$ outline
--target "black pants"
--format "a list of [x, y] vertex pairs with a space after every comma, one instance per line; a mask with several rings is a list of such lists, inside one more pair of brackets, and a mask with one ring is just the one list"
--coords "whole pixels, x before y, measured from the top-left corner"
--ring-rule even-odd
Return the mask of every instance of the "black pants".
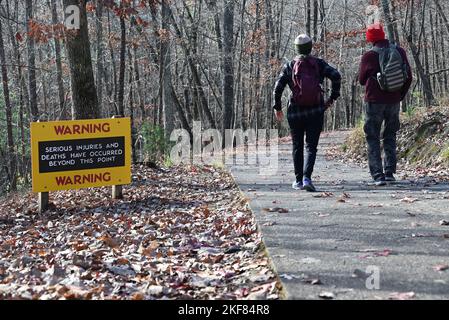
[[[290, 115], [288, 117], [293, 143], [293, 155], [295, 174], [297, 182], [302, 182], [304, 177], [311, 179], [315, 164], [320, 136], [323, 129], [324, 121], [324, 111], [320, 111], [311, 114], [303, 115], [299, 117]], [[305, 137], [306, 157], [306, 161], [304, 161], [304, 139]]]
[[[370, 172], [373, 178], [376, 179], [384, 176], [384, 173], [391, 174], [396, 173], [397, 165], [397, 156], [396, 152], [397, 144], [397, 133], [400, 128], [400, 122], [399, 118], [400, 108], [400, 104], [380, 104], [366, 103], [366, 117], [364, 129], [368, 147], [368, 156]], [[385, 123], [385, 127], [382, 138], [383, 138], [384, 152], [384, 164], [382, 164], [381, 147], [381, 130], [383, 121]]]

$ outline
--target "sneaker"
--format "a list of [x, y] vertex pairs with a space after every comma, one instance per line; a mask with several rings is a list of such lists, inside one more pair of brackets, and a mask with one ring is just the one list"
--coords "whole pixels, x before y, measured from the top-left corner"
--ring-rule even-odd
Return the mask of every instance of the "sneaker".
[[385, 177], [385, 181], [390, 182], [395, 182], [396, 180], [396, 179], [393, 174], [387, 173]]
[[384, 176], [377, 178], [374, 180], [374, 185], [377, 186], [385, 186], [386, 184], [386, 180]]
[[292, 188], [295, 190], [302, 190], [304, 189], [303, 186], [302, 182], [299, 182], [295, 181], [294, 183], [293, 181]]
[[303, 181], [303, 186], [304, 190], [308, 191], [309, 192], [316, 192], [316, 189], [311, 180], [312, 179], [306, 178], [304, 178]]

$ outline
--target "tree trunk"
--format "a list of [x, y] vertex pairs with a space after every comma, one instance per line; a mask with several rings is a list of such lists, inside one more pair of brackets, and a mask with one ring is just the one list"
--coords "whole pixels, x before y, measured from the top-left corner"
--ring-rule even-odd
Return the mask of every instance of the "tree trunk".
[[80, 30], [66, 30], [66, 45], [71, 74], [72, 92], [72, 99], [73, 103], [72, 110], [72, 119], [94, 119], [100, 117], [100, 110], [99, 110], [91, 57], [90, 44], [88, 30], [88, 25], [85, 1], [75, 0], [63, 0], [64, 9], [71, 5], [77, 5], [80, 10]]
[[118, 90], [118, 110], [121, 117], [125, 117], [124, 98], [125, 77], [126, 61], [126, 25], [125, 20], [124, 13], [121, 13], [120, 18], [121, 41], [120, 60]]
[[[22, 53], [19, 49], [19, 44], [12, 27], [12, 24], [8, 24], [8, 29], [10, 40], [13, 50], [13, 54], [17, 65], [15, 74], [16, 90], [18, 93], [19, 104], [18, 117], [18, 128], [20, 136], [20, 145], [21, 155], [18, 173], [24, 178], [25, 185], [28, 183], [28, 178], [26, 162], [26, 146], [27, 144], [25, 136], [25, 125], [24, 116], [27, 112], [24, 110], [25, 102], [28, 107], [29, 101], [23, 74]], [[19, 13], [19, 9], [18, 2], [16, 2], [14, 8], [14, 13], [13, 18], [16, 19]], [[9, 19], [11, 16], [9, 1], [6, 1], [6, 12]]]
[[137, 56], [137, 49], [138, 48], [134, 47], [134, 65], [135, 79], [137, 86], [138, 95], [139, 101], [139, 108], [141, 111], [141, 116], [142, 120], [145, 120], [146, 116], [145, 107], [145, 102], [143, 90], [142, 82], [140, 78], [139, 63], [138, 65]]
[[429, 76], [430, 75], [426, 74], [420, 59], [417, 47], [413, 38], [413, 32], [414, 30], [413, 25], [414, 15], [414, 11], [413, 2], [410, 5], [411, 13], [410, 18], [411, 23], [410, 27], [410, 31], [408, 34], [404, 28], [403, 31], [407, 42], [410, 48], [411, 53], [415, 63], [416, 69], [421, 80], [423, 87], [424, 95], [426, 106], [431, 106], [434, 102], [434, 97], [431, 86]]
[[384, 15], [386, 27], [387, 27], [387, 31], [389, 40], [393, 42], [397, 42], [396, 41], [394, 34], [394, 28], [393, 28], [391, 16], [390, 11], [390, 0], [382, 0], [382, 7]]
[[318, 29], [318, 14], [319, 10], [318, 5], [318, 0], [313, 0], [313, 5], [314, 3], [313, 9], [314, 7], [313, 16], [313, 41], [315, 42], [317, 41]]
[[[41, 96], [42, 98], [41, 103], [42, 107], [41, 110], [41, 114], [45, 115], [47, 119], [51, 119], [51, 113], [48, 107], [47, 85], [47, 83], [44, 70], [41, 70], [40, 75], [39, 73], [40, 78], [40, 82], [42, 87], [42, 92]], [[43, 51], [43, 46], [39, 46], [38, 49], [38, 53], [39, 65], [43, 65], [44, 64]], [[54, 116], [54, 110], [52, 107], [53, 114]]]
[[[33, 38], [28, 35], [27, 40], [28, 69], [29, 94], [31, 114], [32, 116], [32, 121], [36, 121], [39, 120], [39, 115], [37, 99], [36, 76], [36, 63], [35, 42]], [[29, 34], [31, 30], [31, 23], [33, 19], [33, 0], [26, 0], [26, 19], [27, 33]]]
[[[65, 100], [63, 79], [62, 72], [61, 48], [60, 40], [55, 37], [54, 40], [55, 52], [56, 68], [56, 72], [58, 92], [58, 99], [59, 107], [57, 111], [57, 119], [65, 118]], [[57, 10], [57, 5], [56, 0], [52, 0], [48, 2], [48, 6], [50, 7], [52, 16], [52, 23], [54, 27], [59, 23], [58, 19]]]
[[[172, 79], [172, 64], [170, 44], [170, 39], [164, 39], [160, 38], [160, 52], [161, 56], [160, 63], [160, 67], [162, 71], [162, 79], [161, 79], [163, 107], [163, 120], [166, 139], [169, 139], [175, 127], [175, 112], [173, 98], [173, 92], [171, 91]], [[162, 23], [162, 30], [170, 30], [170, 24], [169, 5], [167, 0], [162, 0], [162, 7], [161, 15]]]
[[0, 18], [0, 59], [2, 79], [3, 89], [3, 93], [5, 104], [6, 123], [7, 129], [8, 161], [9, 159], [9, 181], [11, 190], [14, 191], [17, 189], [16, 180], [17, 175], [16, 168], [16, 164], [14, 142], [12, 127], [12, 115], [9, 86], [8, 73], [6, 63], [5, 48], [3, 38], [3, 31], [2, 22]]
[[204, 91], [202, 82], [198, 71], [196, 59], [192, 55], [191, 51], [188, 44], [186, 43], [182, 33], [175, 19], [171, 8], [167, 5], [172, 24], [178, 37], [180, 41], [181, 46], [184, 51], [187, 61], [191, 71], [195, 88], [194, 92], [198, 95], [199, 102], [206, 117], [210, 125], [213, 129], [217, 128], [215, 120], [209, 108], [207, 99]]
[[437, 11], [439, 15], [440, 15], [443, 20], [447, 31], [449, 36], [449, 22], [447, 16], [446, 16], [442, 7], [439, 0], [433, 0], [437, 8]]
[[97, 72], [96, 83], [98, 100], [98, 104], [101, 114], [103, 109], [103, 90], [104, 68], [104, 59], [103, 30], [103, 0], [97, 0], [96, 13], [96, 20], [97, 42], [97, 57], [96, 61], [97, 67], [96, 74]]
[[[110, 112], [114, 112], [115, 114], [119, 114], [119, 112], [117, 104], [118, 86], [116, 66], [116, 62], [113, 45], [112, 44], [112, 30], [111, 22], [110, 11], [106, 11], [108, 12], [108, 40], [109, 38], [108, 44], [111, 61], [112, 76], [113, 84], [113, 90], [111, 86], [110, 87], [109, 94], [109, 106]], [[105, 82], [107, 83], [110, 85], [110, 82]]]
[[232, 123], [234, 104], [234, 38], [234, 0], [230, 0], [224, 2], [223, 27], [223, 78], [223, 138], [226, 129], [232, 129]]
[[306, 28], [306, 34], [310, 36], [311, 34], [311, 0], [306, 0], [305, 3]]

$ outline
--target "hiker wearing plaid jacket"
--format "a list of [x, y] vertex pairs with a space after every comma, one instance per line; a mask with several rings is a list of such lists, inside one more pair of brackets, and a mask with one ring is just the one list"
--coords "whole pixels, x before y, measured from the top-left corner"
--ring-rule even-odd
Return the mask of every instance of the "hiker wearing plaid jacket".
[[[275, 85], [274, 94], [274, 107], [277, 120], [282, 121], [284, 117], [282, 109], [282, 95], [287, 84], [292, 92], [288, 106], [287, 118], [290, 126], [293, 143], [293, 156], [296, 179], [293, 183], [292, 187], [297, 190], [316, 191], [315, 187], [312, 182], [312, 175], [314, 168], [320, 136], [324, 126], [324, 112], [340, 97], [341, 81], [341, 74], [322, 59], [316, 58], [311, 55], [313, 45], [312, 40], [309, 36], [303, 34], [296, 38], [295, 43], [298, 57], [285, 65]], [[331, 79], [332, 84], [330, 98], [325, 102], [321, 86], [325, 78]], [[304, 147], [306, 147], [306, 159], [304, 162]]]

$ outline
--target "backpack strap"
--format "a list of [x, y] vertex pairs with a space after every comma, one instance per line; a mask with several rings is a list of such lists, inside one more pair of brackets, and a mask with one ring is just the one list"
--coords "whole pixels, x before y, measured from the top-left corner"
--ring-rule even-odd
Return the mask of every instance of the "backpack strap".
[[[386, 47], [382, 47], [372, 46], [374, 47], [370, 50], [379, 54], [379, 64], [381, 71], [381, 73], [384, 73], [385, 61], [385, 55], [388, 49], [389, 50], [391, 47], [391, 43], [390, 46]], [[376, 76], [375, 78], [377, 79]]]
[[295, 61], [294, 62], [292, 72], [292, 79], [295, 86], [299, 85], [299, 84], [296, 77], [298, 71], [299, 65], [301, 62], [302, 61], [298, 58], [293, 60]]
[[370, 50], [379, 54], [381, 54], [384, 50], [386, 48], [381, 48], [376, 46], [372, 46], [374, 47]]
[[316, 74], [319, 80], [321, 78], [319, 65], [318, 60], [316, 57], [310, 56], [309, 59], [310, 57], [310, 62], [314, 65], [316, 73]]

